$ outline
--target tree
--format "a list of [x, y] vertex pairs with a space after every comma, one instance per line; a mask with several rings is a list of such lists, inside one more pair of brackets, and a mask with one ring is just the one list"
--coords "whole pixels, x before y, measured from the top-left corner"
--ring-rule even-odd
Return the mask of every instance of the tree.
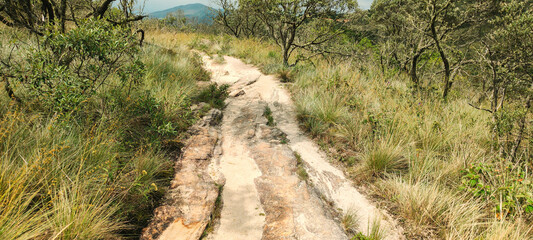
[[[8, 78], [15, 82], [17, 86], [21, 87], [26, 91], [20, 91], [21, 96], [15, 96], [12, 89], [6, 90], [11, 97], [15, 98], [23, 96], [27, 99], [35, 100], [51, 108], [55, 111], [71, 111], [97, 92], [103, 86], [121, 88], [131, 88], [137, 85], [142, 78], [144, 66], [137, 55], [140, 49], [129, 27], [118, 26], [100, 19], [81, 20], [78, 27], [65, 33], [55, 30], [46, 32], [44, 36], [37, 39], [37, 44], [19, 48], [21, 57], [0, 61], [0, 74], [8, 87], [10, 82]], [[112, 75], [118, 75], [119, 83], [109, 80]]]
[[370, 8], [372, 22], [378, 25], [378, 31], [381, 38], [381, 45], [390, 47], [386, 50], [389, 54], [398, 65], [399, 68], [405, 71], [409, 74], [411, 80], [416, 86], [420, 85], [419, 77], [417, 72], [420, 59], [424, 53], [430, 49], [434, 44], [426, 34], [429, 28], [428, 24], [420, 20], [416, 13], [420, 5], [416, 0], [407, 1], [399, 0], [375, 0]]
[[446, 99], [453, 84], [455, 74], [452, 73], [460, 69], [463, 64], [470, 61], [465, 61], [465, 55], [467, 55], [471, 45], [479, 40], [483, 36], [477, 28], [484, 25], [478, 25], [487, 21], [486, 14], [490, 7], [495, 1], [465, 0], [425, 0], [419, 2], [420, 6], [419, 9], [421, 21], [426, 22], [429, 27], [426, 34], [431, 38], [438, 53], [444, 69], [443, 89], [442, 98]]
[[[103, 18], [111, 7], [112, 3], [118, 0], [103, 0], [99, 1], [87, 0], [73, 0], [69, 1], [65, 0], [0, 0], [0, 21], [6, 25], [12, 27], [24, 28], [35, 34], [44, 35], [47, 26], [53, 26], [58, 28], [65, 33], [65, 22], [70, 21], [76, 23], [81, 19], [90, 17], [97, 18]], [[133, 4], [136, 0], [120, 0], [120, 6], [124, 15], [122, 19], [109, 19], [115, 24], [123, 24], [128, 22], [141, 20], [144, 16], [136, 15], [132, 14]]]
[[178, 10], [178, 11], [170, 13], [168, 13], [166, 17], [162, 20], [166, 25], [169, 25], [174, 27], [181, 28], [185, 27], [187, 23], [187, 18], [186, 18], [184, 13], [183, 10]]
[[302, 49], [315, 52], [320, 51], [317, 47], [331, 40], [336, 36], [340, 34], [343, 30], [340, 26], [349, 21], [348, 16], [356, 7], [357, 3], [351, 0], [243, 0], [239, 2], [241, 8], [250, 9], [262, 23], [266, 30], [266, 35], [279, 45], [282, 51], [283, 61], [284, 65], [289, 66], [289, 59], [296, 49]]
[[227, 0], [218, 0], [217, 4], [219, 5], [220, 9], [215, 12], [214, 22], [224, 27], [232, 35], [236, 37], [240, 37], [243, 35], [246, 37], [256, 36], [256, 35], [261, 24], [259, 20], [250, 9], [243, 7], [243, 4], [239, 4], [239, 1]]
[[[501, 146], [500, 153], [507, 153], [511, 158], [516, 159], [518, 151], [524, 139], [532, 134], [527, 132], [530, 127], [532, 106], [533, 86], [533, 1], [506, 0], [498, 3], [494, 12], [495, 18], [491, 20], [489, 26], [490, 32], [484, 37], [480, 63], [488, 70], [485, 74], [491, 84], [489, 89], [490, 93], [491, 105], [490, 109], [482, 109], [493, 114], [494, 135], [496, 140], [503, 134], [508, 136], [505, 141], [505, 146]], [[504, 113], [503, 106], [506, 99], [521, 103], [514, 110], [514, 114]]]
[[[408, 71], [413, 82], [418, 86], [419, 82], [417, 74], [418, 61], [424, 52], [436, 52], [442, 65], [443, 80], [442, 97], [446, 99], [453, 84], [454, 78], [464, 65], [473, 61], [467, 57], [471, 54], [471, 46], [482, 37], [481, 28], [488, 19], [491, 8], [496, 1], [468, 0], [376, 0], [372, 6], [372, 14], [374, 21], [379, 24], [382, 39], [391, 43], [382, 45], [393, 46], [393, 55], [396, 59], [401, 52], [411, 52], [408, 56], [404, 58], [402, 68]], [[406, 67], [406, 62], [411, 62], [410, 67]]]

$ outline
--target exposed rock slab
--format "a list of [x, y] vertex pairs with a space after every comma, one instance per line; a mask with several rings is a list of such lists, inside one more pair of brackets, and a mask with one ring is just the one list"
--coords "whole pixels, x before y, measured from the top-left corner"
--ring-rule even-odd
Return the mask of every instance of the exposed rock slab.
[[[295, 110], [289, 94], [280, 84], [275, 77], [264, 75], [256, 68], [232, 57], [225, 57], [225, 64], [214, 64], [208, 57], [204, 56], [205, 67], [213, 73], [213, 81], [222, 84], [231, 84], [230, 92], [246, 91], [245, 95], [230, 99], [225, 114], [224, 124], [230, 124], [232, 129], [238, 129], [238, 131], [229, 133], [222, 131], [222, 135], [232, 134], [233, 138], [238, 139], [248, 154], [252, 157], [261, 171], [261, 175], [254, 180], [266, 216], [262, 239], [344, 239], [348, 238], [340, 229], [339, 224], [328, 213], [328, 207], [323, 204], [322, 198], [331, 203], [335, 209], [340, 209], [343, 213], [354, 212], [358, 221], [359, 231], [368, 234], [374, 221], [380, 224], [387, 240], [403, 239], [402, 230], [386, 212], [379, 209], [355, 188], [350, 180], [346, 178], [343, 172], [330, 164], [327, 157], [312, 140], [307, 137], [299, 128]], [[293, 151], [299, 152], [309, 175], [309, 184], [298, 180], [294, 173], [295, 169], [295, 161], [289, 154]], [[277, 124], [275, 128], [265, 126], [265, 121], [262, 112], [267, 104], [272, 110], [272, 114]], [[282, 130], [285, 140], [280, 141], [276, 128]], [[281, 142], [289, 142], [285, 146]]]
[[215, 206], [215, 202], [219, 194], [220, 186], [224, 184], [223, 178], [209, 170], [210, 161], [213, 159], [219, 136], [217, 129], [215, 126], [220, 120], [222, 116], [220, 110], [212, 110], [206, 117], [191, 129], [191, 136], [187, 142], [182, 155], [176, 163], [176, 173], [169, 190], [162, 205], [155, 210], [153, 219], [149, 226], [144, 229], [140, 239], [147, 240], [157, 239], [162, 240], [196, 240], [200, 238], [210, 219]]
[[227, 180], [222, 196], [224, 201], [224, 205], [221, 216], [220, 225], [209, 239], [262, 239], [266, 240], [283, 239], [326, 239], [331, 240], [348, 238], [338, 223], [329, 213], [328, 207], [323, 204], [320, 199], [309, 186], [296, 175], [297, 162], [291, 149], [283, 142], [284, 134], [275, 127], [267, 126], [263, 112], [267, 104], [259, 98], [258, 91], [270, 91], [270, 89], [257, 89], [256, 84], [261, 81], [261, 73], [254, 69], [243, 70], [244, 64], [239, 60], [232, 58], [226, 58], [226, 64], [207, 64], [207, 68], [212, 71], [214, 81], [221, 84], [226, 83], [232, 84], [230, 91], [235, 92], [246, 91], [245, 95], [236, 96], [228, 99], [221, 130], [223, 137], [222, 148], [223, 152], [220, 161], [220, 167]]

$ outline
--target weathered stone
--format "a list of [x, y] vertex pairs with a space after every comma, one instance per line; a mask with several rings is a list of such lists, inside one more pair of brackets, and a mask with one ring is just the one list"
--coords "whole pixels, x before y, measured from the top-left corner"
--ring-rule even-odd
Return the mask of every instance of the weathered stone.
[[235, 97], [233, 98], [238, 97], [244, 95], [246, 92], [243, 90], [236, 90], [232, 92], [228, 95], [231, 97]]
[[193, 134], [188, 140], [182, 155], [176, 164], [176, 173], [170, 188], [165, 197], [164, 203], [154, 211], [154, 216], [149, 226], [144, 229], [140, 239], [147, 240], [157, 239], [162, 240], [172, 239], [195, 240], [199, 239], [209, 221], [215, 206], [215, 202], [219, 194], [219, 186], [208, 172], [208, 163], [212, 158], [218, 139], [218, 135], [217, 130], [213, 127], [214, 119], [220, 118], [221, 114], [220, 110], [212, 110], [204, 120], [195, 125], [192, 129]]

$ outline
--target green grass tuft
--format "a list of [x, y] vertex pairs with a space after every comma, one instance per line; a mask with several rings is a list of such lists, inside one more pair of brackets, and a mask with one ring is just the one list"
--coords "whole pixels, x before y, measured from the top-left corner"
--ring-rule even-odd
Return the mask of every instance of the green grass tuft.
[[267, 120], [266, 126], [267, 125], [272, 127], [276, 125], [276, 124], [272, 115], [272, 111], [270, 107], [269, 106], [265, 106], [263, 113], [263, 115]]

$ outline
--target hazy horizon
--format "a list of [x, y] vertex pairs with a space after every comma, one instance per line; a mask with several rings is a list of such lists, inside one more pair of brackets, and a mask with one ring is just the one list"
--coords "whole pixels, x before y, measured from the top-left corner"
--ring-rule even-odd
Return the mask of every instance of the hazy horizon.
[[[198, 3], [213, 7], [217, 7], [213, 0], [139, 0], [137, 5], [140, 10], [142, 9], [144, 13], [152, 13], [158, 11], [165, 10], [177, 6]], [[373, 0], [358, 0], [359, 6], [363, 9], [369, 9], [371, 4]]]

